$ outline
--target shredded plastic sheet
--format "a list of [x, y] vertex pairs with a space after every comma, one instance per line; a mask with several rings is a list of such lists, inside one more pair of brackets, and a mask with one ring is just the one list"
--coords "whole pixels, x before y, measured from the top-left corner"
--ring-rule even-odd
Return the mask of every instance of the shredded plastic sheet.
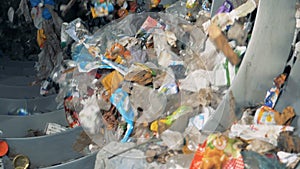
[[47, 79], [50, 75], [52, 71], [56, 66], [60, 65], [64, 58], [62, 51], [60, 47], [60, 42], [57, 35], [60, 34], [60, 30], [59, 32], [54, 30], [53, 27], [53, 21], [51, 20], [44, 20], [42, 24], [42, 28], [43, 28], [46, 39], [43, 45], [43, 48], [38, 56], [40, 58], [39, 59], [36, 65], [36, 68], [38, 72], [38, 78], [42, 80]]
[[20, 7], [16, 10], [16, 14], [20, 17], [22, 15], [24, 15], [25, 19], [25, 21], [29, 23], [32, 22], [32, 21], [29, 10], [27, 3], [27, 0], [21, 0], [19, 6]]

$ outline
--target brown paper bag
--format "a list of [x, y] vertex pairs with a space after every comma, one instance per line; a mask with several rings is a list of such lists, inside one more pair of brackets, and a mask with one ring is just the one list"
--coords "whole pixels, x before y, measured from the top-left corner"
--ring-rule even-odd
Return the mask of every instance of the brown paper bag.
[[223, 53], [228, 59], [232, 65], [237, 65], [240, 61], [240, 60], [238, 56], [233, 50], [228, 43], [227, 39], [223, 34], [221, 30], [217, 25], [213, 24], [211, 24], [208, 29], [209, 38], [210, 38], [215, 45], [217, 49], [223, 52]]

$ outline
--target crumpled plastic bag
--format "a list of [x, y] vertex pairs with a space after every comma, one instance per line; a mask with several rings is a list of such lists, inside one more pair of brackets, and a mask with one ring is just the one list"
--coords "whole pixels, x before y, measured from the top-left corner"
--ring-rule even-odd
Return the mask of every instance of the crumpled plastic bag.
[[274, 145], [277, 146], [277, 139], [280, 133], [284, 131], [293, 131], [294, 129], [294, 127], [290, 126], [270, 125], [249, 125], [233, 124], [231, 127], [230, 132], [230, 136], [233, 137], [239, 137], [245, 140], [259, 139], [260, 140], [265, 141]]
[[193, 126], [197, 128], [198, 130], [202, 130], [203, 127], [208, 120], [211, 114], [212, 114], [216, 111], [212, 108], [210, 107], [203, 107], [201, 113], [189, 119], [189, 123], [188, 126]]
[[164, 67], [168, 67], [168, 66], [176, 64], [176, 62], [182, 62], [180, 58], [171, 50], [171, 46], [168, 43], [167, 37], [164, 31], [160, 29], [156, 29], [154, 32], [153, 37], [154, 44], [154, 48], [156, 52], [158, 60], [158, 64]]
[[207, 38], [206, 34], [197, 26], [188, 24], [180, 24], [179, 26], [185, 31], [184, 36], [183, 40], [182, 38], [182, 43], [186, 44], [186, 46], [192, 50], [195, 54], [198, 54], [204, 51], [206, 46], [205, 45]]
[[175, 76], [173, 72], [169, 67], [166, 71], [165, 69], [165, 75], [163, 80], [158, 90], [159, 93], [163, 93], [167, 95], [175, 94], [178, 93], [178, 87], [175, 81]]
[[161, 139], [162, 139], [164, 144], [165, 144], [171, 149], [175, 149], [173, 150], [179, 149], [183, 146], [183, 142], [184, 140], [183, 136], [180, 132], [174, 131], [167, 129], [169, 130], [164, 131], [161, 135]]
[[38, 29], [42, 29], [42, 23], [44, 20], [42, 17], [41, 9], [42, 10], [40, 7], [33, 7], [31, 10], [31, 15], [33, 19], [34, 26]]
[[129, 49], [131, 54], [131, 57], [129, 61], [128, 62], [129, 65], [131, 65], [136, 62], [143, 63], [147, 62], [148, 60], [147, 54], [146, 51], [138, 49], [137, 46], [134, 46]]
[[82, 22], [83, 21], [79, 18], [76, 19], [69, 23], [70, 24], [66, 27], [65, 31], [71, 38], [77, 42], [79, 41], [83, 41], [87, 38], [89, 37], [89, 32]]
[[294, 168], [298, 165], [296, 164], [299, 164], [300, 160], [300, 154], [293, 153], [289, 153], [281, 151], [280, 151], [276, 153], [278, 154], [277, 155], [280, 161], [281, 162], [286, 164], [286, 166], [293, 169]]
[[24, 15], [25, 19], [26, 22], [29, 23], [32, 21], [31, 18], [29, 10], [27, 3], [27, 0], [21, 0], [18, 8], [16, 11], [16, 14], [20, 17], [22, 15]]
[[199, 92], [200, 90], [200, 89], [209, 87], [210, 85], [213, 81], [214, 75], [213, 77], [213, 72], [208, 71], [199, 69], [201, 70], [197, 70], [188, 75], [185, 79], [181, 80], [180, 83], [179, 87], [181, 90], [185, 90], [193, 92]]
[[53, 21], [55, 30], [58, 35], [61, 31], [61, 26], [63, 22], [63, 21], [58, 15], [56, 11], [54, 11], [54, 5], [50, 4], [45, 4], [46, 9], [50, 12], [51, 17]]
[[189, 151], [196, 152], [197, 149], [199, 144], [201, 144], [205, 141], [207, 136], [201, 133], [196, 127], [192, 126], [188, 126], [185, 130], [183, 134], [186, 142], [185, 144]]
[[[148, 31], [153, 31], [153, 29], [148, 29], [154, 26], [147, 28], [141, 28], [145, 21], [148, 16], [156, 20], [155, 25], [157, 25], [157, 22], [162, 23], [169, 26], [168, 31], [174, 32], [178, 40], [182, 41], [183, 37], [185, 33], [177, 24], [190, 24], [182, 18], [178, 18], [170, 14], [160, 13], [149, 13], [145, 12], [147, 13], [143, 13], [136, 15], [130, 14], [120, 21], [111, 23], [106, 25], [100, 30], [94, 33], [93, 38], [89, 39], [86, 43], [88, 45], [101, 44], [100, 49], [100, 53], [104, 54], [106, 50], [109, 45], [109, 42], [113, 42], [118, 39], [122, 39], [123, 37], [130, 36], [139, 36], [144, 34]], [[159, 26], [160, 27], [163, 25]]]
[[165, 96], [152, 89], [151, 88], [135, 84], [131, 92], [130, 100], [132, 100], [132, 105], [135, 111], [137, 111], [139, 107], [140, 108], [142, 109], [142, 114], [137, 120], [137, 122], [150, 122], [156, 119], [161, 116], [165, 110], [165, 106], [167, 101]]
[[[155, 120], [166, 125], [171, 130], [180, 132], [184, 131], [188, 123], [189, 118], [199, 111], [194, 111], [191, 107], [184, 105], [177, 105], [165, 110], [163, 109], [167, 101], [165, 97], [171, 97], [172, 94], [176, 94], [177, 91], [173, 93], [172, 89], [177, 89], [178, 85], [171, 68], [167, 70], [162, 68], [154, 61], [153, 64], [158, 73], [155, 75], [160, 75], [160, 72], [166, 72], [167, 74], [162, 80], [159, 87], [153, 89], [152, 86], [146, 87], [144, 86], [135, 88], [137, 84], [135, 84], [127, 89], [123, 89], [124, 85], [120, 83], [123, 86], [114, 91], [110, 99], [111, 103], [115, 106], [125, 119], [126, 122], [129, 123], [125, 137], [121, 140], [124, 142], [128, 141], [130, 133], [133, 128], [133, 121], [137, 116], [141, 122], [147, 121], [148, 122]], [[160, 23], [165, 26], [166, 24], [166, 30], [175, 33], [171, 35], [160, 29], [155, 29], [162, 32], [166, 37], [164, 44], [170, 49], [170, 44], [177, 47], [178, 43], [174, 43], [175, 39], [174, 34], [178, 41], [190, 42], [186, 38], [186, 32], [177, 25], [182, 24], [188, 24], [187, 22], [180, 19], [174, 19], [174, 16], [166, 14], [156, 13], [144, 13], [132, 16], [130, 15], [120, 21], [109, 24], [102, 29], [96, 32], [93, 36], [87, 37], [88, 32], [83, 28], [78, 32], [75, 31], [76, 25], [72, 27], [73, 38], [77, 39], [80, 45], [75, 46], [73, 54], [73, 59], [77, 61], [79, 57], [83, 57], [82, 60], [89, 62], [100, 61], [105, 62], [105, 64], [117, 64], [112, 60], [107, 59], [105, 53], [109, 48], [113, 44], [119, 43], [118, 40], [124, 37], [141, 36], [135, 32], [141, 30], [139, 27], [145, 22], [145, 18], [149, 16], [153, 17]], [[182, 60], [181, 56], [179, 56], [174, 48], [171, 48], [176, 52], [172, 52], [180, 59], [169, 63], [176, 65], [176, 64], [185, 66]], [[96, 57], [91, 54], [87, 48], [92, 46], [99, 48], [98, 55]], [[74, 86], [82, 89], [90, 87], [90, 81], [87, 81], [88, 85], [83, 84], [84, 88], [80, 88], [78, 83], [78, 78], [74, 77], [77, 81]], [[118, 66], [126, 67], [126, 71], [120, 73], [127, 76], [129, 70], [126, 63], [122, 65], [118, 63]], [[198, 37], [190, 37], [194, 44], [202, 43], [196, 39]], [[150, 109], [149, 103], [152, 104], [155, 109], [156, 110]], [[210, 97], [208, 93], [203, 92], [206, 98]], [[203, 99], [201, 103], [206, 104], [210, 104]], [[148, 96], [149, 97], [154, 100], [147, 101]], [[146, 34], [149, 29], [145, 28]], [[164, 90], [171, 91], [171, 93], [168, 93]], [[109, 133], [104, 131], [109, 135], [115, 131]], [[84, 25], [79, 24], [79, 28]], [[153, 95], [148, 94], [153, 91]], [[157, 132], [161, 135], [162, 131]], [[143, 61], [143, 58], [137, 58]], [[140, 33], [143, 35], [144, 31]], [[122, 44], [126, 42], [121, 41]], [[132, 45], [135, 47], [139, 45]], [[145, 88], [144, 90], [138, 88]], [[152, 70], [152, 67], [148, 67]], [[128, 84], [129, 82], [123, 82]], [[106, 139], [105, 141], [111, 141]], [[204, 86], [206, 89], [207, 85]], [[168, 37], [170, 38], [168, 42]], [[160, 116], [161, 118], [157, 120]], [[159, 126], [160, 124], [155, 125]]]
[[256, 139], [253, 140], [249, 142], [251, 143], [245, 148], [248, 150], [254, 151], [258, 153], [265, 153], [275, 149], [275, 146], [267, 142]]
[[35, 67], [38, 73], [37, 72], [37, 77], [39, 77], [39, 79], [46, 79], [51, 72], [53, 68], [51, 60], [49, 57], [47, 57], [45, 50], [43, 50], [38, 54], [38, 58], [39, 62], [36, 62]]
[[187, 12], [186, 3], [185, 1], [180, 0], [171, 5], [167, 8], [166, 9], [166, 13], [169, 13], [176, 16], [183, 18], [186, 16]]
[[46, 37], [47, 37], [47, 39], [44, 43], [43, 48], [39, 55], [38, 56], [39, 58], [36, 67], [38, 71], [38, 79], [42, 80], [48, 78], [50, 74], [54, 67], [61, 63], [64, 57], [64, 56], [60, 47], [60, 44], [58, 36], [53, 28], [53, 21], [51, 20], [46, 20], [42, 22], [42, 26]]
[[87, 98], [88, 99], [82, 101], [83, 107], [79, 114], [79, 120], [82, 127], [90, 134], [95, 134], [100, 133], [101, 125], [103, 124], [101, 119], [100, 109], [98, 106], [97, 102], [96, 95], [92, 95], [94, 96]]

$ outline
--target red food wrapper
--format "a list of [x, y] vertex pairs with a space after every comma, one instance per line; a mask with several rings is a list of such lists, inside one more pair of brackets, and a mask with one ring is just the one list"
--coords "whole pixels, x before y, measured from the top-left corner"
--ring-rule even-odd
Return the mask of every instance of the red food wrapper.
[[238, 157], [239, 158], [229, 160], [224, 166], [223, 169], [244, 169], [245, 166], [242, 156]]
[[220, 169], [220, 168], [225, 169], [244, 169], [245, 165], [241, 154], [240, 155], [240, 150], [236, 148], [235, 149], [236, 145], [240, 143], [240, 141], [236, 139], [232, 139], [222, 135], [218, 134], [213, 134], [208, 137], [208, 138], [203, 144], [199, 146], [195, 154], [190, 166], [190, 169], [209, 169], [213, 168]]
[[199, 145], [197, 150], [191, 163], [190, 168], [191, 169], [199, 169], [201, 165], [202, 159], [204, 155], [206, 144], [207, 141], [206, 141], [201, 145]]

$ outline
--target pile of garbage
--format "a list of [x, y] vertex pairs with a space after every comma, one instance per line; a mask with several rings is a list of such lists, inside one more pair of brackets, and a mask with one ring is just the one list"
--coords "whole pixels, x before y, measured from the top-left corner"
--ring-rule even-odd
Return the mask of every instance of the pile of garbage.
[[[112, 161], [105, 161], [97, 160], [98, 166], [107, 165], [113, 165], [113, 159], [125, 158], [129, 160], [138, 157], [145, 158], [146, 161], [137, 160], [137, 163], [124, 163], [128, 165], [143, 166], [160, 165], [171, 166], [179, 165], [178, 160], [172, 162], [171, 158], [189, 156], [184, 165], [189, 166], [194, 152], [199, 153], [198, 144], [203, 143], [207, 135], [200, 132], [217, 107], [232, 81], [246, 49], [246, 42], [251, 29], [251, 21], [245, 22], [249, 27], [245, 30], [240, 19], [242, 19], [255, 10], [257, 4], [253, 1], [248, 1], [234, 10], [222, 11], [211, 19], [204, 10], [200, 12], [201, 16], [194, 24], [183, 18], [174, 16], [170, 13], [152, 13], [130, 14], [121, 20], [115, 21], [103, 27], [94, 33], [90, 32], [84, 22], [79, 18], [69, 23], [63, 24], [61, 36], [68, 42], [70, 37], [76, 42], [71, 45], [72, 60], [64, 60], [62, 65], [52, 74], [52, 80], [60, 85], [60, 91], [56, 101], [63, 103], [68, 121], [71, 127], [82, 126], [100, 150], [98, 158], [108, 157]], [[220, 156], [213, 157], [223, 159], [223, 161], [215, 161], [219, 166], [207, 161], [211, 165], [206, 168], [237, 165], [239, 160], [244, 164], [243, 159], [237, 150], [232, 150], [235, 155], [227, 158], [220, 152]], [[220, 140], [220, 146], [228, 141], [228, 137], [219, 134], [215, 134], [208, 137], [201, 150], [204, 151], [206, 145], [213, 145], [212, 140]], [[198, 164], [196, 155], [191, 165]], [[236, 142], [242, 142], [237, 139], [231, 139], [232, 145]], [[235, 34], [237, 32], [243, 33], [243, 36]]]
[[[257, 107], [246, 109], [240, 121], [233, 119], [234, 123], [228, 131], [211, 134], [201, 130], [209, 121], [235, 77], [251, 36], [258, 1], [252, 0], [244, 1], [235, 6], [239, 1], [225, 0], [214, 16], [210, 16], [211, 1], [203, 0], [200, 4], [197, 0], [179, 1], [167, 8], [165, 12], [144, 12], [160, 10], [158, 5], [160, 1], [151, 1], [149, 10], [142, 9], [147, 5], [133, 1], [89, 1], [92, 21], [86, 22], [80, 18], [64, 23], [53, 9], [54, 1], [39, 1], [31, 0], [32, 12], [36, 16], [34, 22], [38, 30], [38, 40], [41, 50], [38, 68], [41, 77], [46, 79], [41, 88], [41, 94], [45, 96], [55, 84], [58, 94], [56, 100], [65, 109], [66, 117], [70, 127], [82, 126], [94, 144], [89, 146], [91, 152], [98, 151], [96, 168], [149, 168], [153, 167], [168, 168], [260, 168], [280, 168], [285, 166], [294, 168], [299, 161], [299, 137], [291, 135], [294, 128], [290, 125], [295, 113], [292, 107], [287, 107], [281, 114], [273, 109], [288, 76], [287, 71], [275, 78], [274, 85], [267, 93], [264, 103]], [[74, 1], [71, 0], [68, 5], [62, 6], [60, 15], [64, 16]], [[45, 5], [48, 10], [38, 13]]]
[[[183, 18], [179, 18], [163, 13], [143, 13], [130, 15], [120, 21], [108, 24], [93, 34], [88, 31], [80, 19], [75, 20], [65, 26], [65, 33], [76, 41], [72, 47], [72, 60], [65, 60], [64, 65], [56, 73], [56, 77], [52, 79], [60, 85], [60, 92], [57, 101], [64, 103], [67, 119], [71, 127], [82, 126], [99, 148], [105, 147], [108, 143], [113, 142], [140, 144], [147, 143], [155, 138], [160, 138], [167, 144], [154, 148], [159, 150], [155, 151], [150, 148], [144, 152], [149, 156], [148, 162], [158, 161], [153, 157], [162, 153], [160, 162], [165, 164], [169, 150], [180, 149], [183, 144], [184, 136], [182, 135], [188, 126], [198, 127], [188, 132], [199, 132], [205, 123], [221, 101], [227, 87], [226, 81], [220, 84], [216, 83], [215, 73], [217, 69], [217, 63], [226, 58], [217, 52], [212, 42], [205, 42], [205, 35], [199, 27], [193, 27], [194, 34], [189, 34], [183, 28], [192, 25]], [[194, 50], [198, 44], [206, 44], [207, 48], [199, 55]], [[197, 142], [190, 141], [191, 148], [186, 148], [187, 153], [197, 149], [198, 139]], [[191, 137], [196, 134], [190, 133]]]

